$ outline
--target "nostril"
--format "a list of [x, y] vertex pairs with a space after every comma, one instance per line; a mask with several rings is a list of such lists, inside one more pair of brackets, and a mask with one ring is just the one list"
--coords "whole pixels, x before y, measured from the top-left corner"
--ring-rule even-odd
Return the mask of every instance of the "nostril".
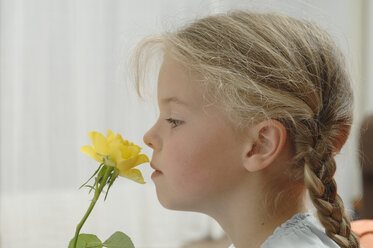
[[144, 143], [149, 147], [153, 149], [154, 149], [155, 145], [157, 145], [158, 139], [159, 138], [157, 132], [155, 130], [155, 126], [154, 124], [152, 128], [151, 128], [144, 134], [143, 139]]
[[150, 141], [149, 135], [148, 132], [143, 136], [143, 140], [146, 145], [152, 148], [153, 148], [153, 145]]

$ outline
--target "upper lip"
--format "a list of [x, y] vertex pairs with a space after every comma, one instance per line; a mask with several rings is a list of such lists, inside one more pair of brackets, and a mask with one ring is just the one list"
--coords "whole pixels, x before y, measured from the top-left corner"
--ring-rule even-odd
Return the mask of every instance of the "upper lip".
[[150, 166], [155, 170], [161, 171], [159, 169], [155, 167], [153, 163], [151, 161]]

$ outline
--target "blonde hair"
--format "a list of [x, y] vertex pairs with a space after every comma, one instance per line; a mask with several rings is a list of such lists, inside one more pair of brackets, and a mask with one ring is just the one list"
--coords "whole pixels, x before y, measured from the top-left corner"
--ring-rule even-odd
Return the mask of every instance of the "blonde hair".
[[287, 129], [294, 151], [293, 182], [303, 181], [317, 210], [318, 218], [325, 228], [326, 234], [342, 247], [359, 247], [359, 242], [355, 234], [351, 231], [349, 218], [345, 213], [342, 200], [337, 193], [337, 186], [333, 177], [336, 169], [336, 164], [333, 155], [339, 151], [348, 137], [352, 121], [353, 96], [349, 76], [346, 70], [343, 55], [331, 38], [324, 30], [309, 22], [278, 14], [266, 13], [257, 13], [235, 10], [198, 19], [174, 32], [170, 32], [144, 39], [138, 46], [134, 56], [136, 90], [141, 97], [140, 87], [149, 57], [145, 56], [144, 50], [158, 47], [162, 49], [164, 54], [169, 54], [188, 68], [201, 74], [204, 79], [201, 83], [205, 84], [207, 97], [221, 104], [232, 122], [239, 129], [244, 129], [252, 124], [269, 119], [279, 120]]

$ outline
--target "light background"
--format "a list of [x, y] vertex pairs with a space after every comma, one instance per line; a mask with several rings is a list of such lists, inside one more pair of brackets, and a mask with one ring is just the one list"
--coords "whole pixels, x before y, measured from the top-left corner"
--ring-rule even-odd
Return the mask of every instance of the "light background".
[[[235, 0], [147, 0], [0, 0], [0, 221], [0, 248], [66, 247], [73, 235], [76, 226], [89, 204], [91, 197], [86, 190], [76, 190], [94, 170], [96, 163], [79, 151], [80, 147], [90, 143], [87, 132], [93, 130], [105, 133], [108, 128], [143, 147], [143, 152], [151, 158], [151, 150], [144, 145], [142, 137], [158, 117], [154, 99], [147, 102], [141, 102], [129, 85], [127, 66], [128, 56], [137, 42], [143, 37], [176, 27], [195, 18], [231, 9], [246, 8], [263, 11], [278, 11], [316, 22], [328, 30], [336, 40], [346, 54], [353, 78], [356, 102], [355, 109], [355, 121], [352, 134], [341, 154], [337, 156], [338, 169], [336, 175], [339, 190], [349, 212], [352, 207], [352, 201], [360, 197], [361, 185], [357, 153], [357, 131], [363, 117], [373, 112], [373, 76], [372, 72], [373, 52], [369, 45], [373, 38], [372, 20], [373, 6], [371, 0], [282, 0], [251, 1]], [[103, 240], [118, 229], [128, 234], [138, 248], [179, 247], [185, 242], [209, 236], [218, 237], [222, 232], [214, 221], [202, 214], [170, 211], [162, 208], [156, 199], [154, 186], [150, 178], [151, 170], [147, 163], [140, 166], [148, 183], [144, 186], [125, 180], [118, 179], [106, 202], [99, 201], [84, 227], [82, 232], [95, 233]], [[152, 75], [153, 82], [157, 75]]]

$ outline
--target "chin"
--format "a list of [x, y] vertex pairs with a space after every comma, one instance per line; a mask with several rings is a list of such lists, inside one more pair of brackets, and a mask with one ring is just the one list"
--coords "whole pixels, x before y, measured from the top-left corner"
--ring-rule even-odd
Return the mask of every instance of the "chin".
[[158, 200], [163, 207], [170, 210], [186, 211], [185, 207], [183, 205], [185, 204], [182, 204], [178, 201], [174, 200], [176, 199], [171, 200], [166, 198], [167, 197], [160, 197], [159, 194], [157, 194]]
[[186, 201], [186, 199], [179, 199], [163, 197], [158, 194], [157, 193], [158, 200], [163, 207], [170, 210], [181, 211], [202, 212], [198, 210], [198, 204], [194, 203], [192, 202], [194, 201]]
[[156, 184], [156, 192], [158, 200], [163, 207], [170, 210], [184, 211], [199, 212], [203, 212], [201, 208], [203, 204], [205, 199], [207, 199], [206, 195], [203, 195], [198, 192], [187, 192], [180, 190], [176, 192], [164, 187], [159, 187], [158, 188]]

